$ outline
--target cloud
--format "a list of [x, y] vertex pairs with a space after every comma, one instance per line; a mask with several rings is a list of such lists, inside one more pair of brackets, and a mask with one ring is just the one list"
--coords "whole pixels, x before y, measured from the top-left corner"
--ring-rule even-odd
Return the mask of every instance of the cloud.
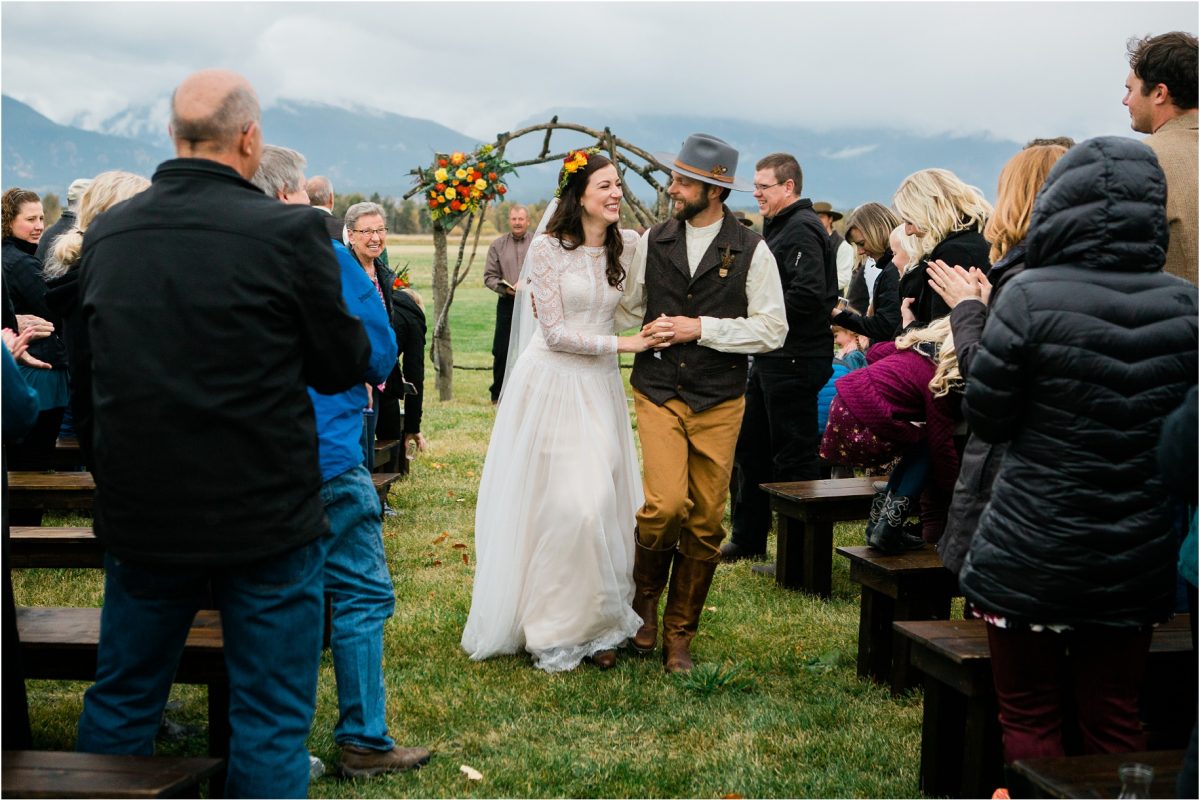
[[[892, 128], [935, 136], [983, 132], [1012, 142], [1047, 135], [1127, 134], [1129, 117], [1120, 103], [1127, 66], [1123, 44], [1130, 35], [1177, 29], [1196, 30], [1195, 2], [611, 2], [607, 3], [441, 2], [132, 2], [5, 3], [1, 35], [3, 90], [57, 121], [104, 119], [131, 105], [148, 104], [166, 95], [185, 74], [218, 65], [243, 72], [267, 104], [283, 98], [380, 109], [438, 121], [483, 140], [526, 119], [560, 107], [745, 119], [766, 125], [824, 129]], [[718, 30], [723, 45], [706, 46]]]
[[819, 153], [822, 157], [833, 160], [846, 159], [855, 158], [872, 152], [878, 148], [879, 144], [870, 144], [867, 145], [847, 147], [836, 151], [830, 151], [826, 150]]

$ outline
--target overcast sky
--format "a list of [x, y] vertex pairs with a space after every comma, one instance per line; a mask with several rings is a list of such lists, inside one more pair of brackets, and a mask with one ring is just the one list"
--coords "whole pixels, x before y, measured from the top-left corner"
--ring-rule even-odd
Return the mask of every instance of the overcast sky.
[[249, 77], [266, 105], [281, 97], [379, 109], [434, 120], [483, 140], [551, 107], [578, 107], [738, 118], [806, 128], [891, 127], [926, 134], [986, 132], [1015, 142], [1050, 133], [1080, 137], [1129, 133], [1128, 116], [1120, 101], [1128, 68], [1123, 46], [1130, 35], [1197, 29], [1197, 2], [639, 2], [579, 3], [441, 2], [150, 2], [120, 3], [4, 2], [0, 7], [3, 91], [59, 122], [98, 121], [127, 107], [159, 100], [187, 73], [212, 65], [234, 69]]

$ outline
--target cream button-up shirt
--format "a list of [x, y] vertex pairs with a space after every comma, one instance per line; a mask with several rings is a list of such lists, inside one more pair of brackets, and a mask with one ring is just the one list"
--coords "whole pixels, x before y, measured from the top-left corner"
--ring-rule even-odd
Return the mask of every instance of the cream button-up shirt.
[[[698, 344], [722, 352], [751, 354], [770, 352], [782, 346], [788, 331], [783, 292], [776, 262], [765, 241], [760, 241], [752, 255], [746, 281], [747, 316], [735, 318], [700, 317], [701, 335]], [[639, 238], [632, 263], [626, 277], [623, 297], [616, 311], [616, 320], [619, 331], [642, 325], [647, 305], [645, 279], [649, 231]], [[707, 226], [697, 228], [685, 222], [685, 239], [688, 265], [693, 275], [705, 253], [721, 228], [723, 219]]]

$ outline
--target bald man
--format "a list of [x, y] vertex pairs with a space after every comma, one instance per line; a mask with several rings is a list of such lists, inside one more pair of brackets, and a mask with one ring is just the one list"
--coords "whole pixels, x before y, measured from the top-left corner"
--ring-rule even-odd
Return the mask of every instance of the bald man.
[[221, 615], [229, 688], [230, 747], [226, 791], [228, 797], [305, 797], [310, 766], [305, 742], [313, 716], [321, 645], [323, 538], [329, 531], [321, 500], [315, 422], [306, 384], [328, 394], [356, 387], [368, 366], [371, 348], [361, 323], [348, 313], [342, 298], [339, 267], [321, 218], [310, 209], [269, 199], [251, 183], [263, 149], [258, 100], [248, 81], [233, 72], [207, 69], [186, 78], [173, 94], [170, 130], [178, 157], [158, 166], [150, 188], [92, 223], [80, 269], [82, 315], [86, 323], [81, 367], [93, 374], [94, 416], [86, 434], [95, 445], [95, 532], [106, 548], [106, 580], [95, 684], [86, 693], [76, 746], [82, 752], [149, 755], [191, 620], [211, 595]]

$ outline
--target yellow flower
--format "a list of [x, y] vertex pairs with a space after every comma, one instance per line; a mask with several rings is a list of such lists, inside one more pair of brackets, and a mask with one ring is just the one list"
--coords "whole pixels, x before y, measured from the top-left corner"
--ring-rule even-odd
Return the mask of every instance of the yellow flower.
[[467, 170], [463, 168], [459, 168], [455, 173], [455, 177], [461, 180], [466, 179], [468, 174]]
[[486, 189], [488, 184], [486, 180], [482, 178], [475, 180], [474, 187], [476, 191], [481, 192]]
[[444, 168], [440, 168], [435, 171], [434, 177], [436, 181], [440, 182], [444, 182], [448, 176], [448, 171]]
[[471, 191], [471, 198], [479, 198], [482, 194], [481, 190], [476, 188]]
[[451, 155], [451, 162], [454, 166], [458, 166], [464, 163], [465, 159], [465, 155], [461, 152], [457, 152]]
[[447, 200], [453, 200], [457, 195], [455, 191], [451, 188], [448, 188], [444, 194]]

